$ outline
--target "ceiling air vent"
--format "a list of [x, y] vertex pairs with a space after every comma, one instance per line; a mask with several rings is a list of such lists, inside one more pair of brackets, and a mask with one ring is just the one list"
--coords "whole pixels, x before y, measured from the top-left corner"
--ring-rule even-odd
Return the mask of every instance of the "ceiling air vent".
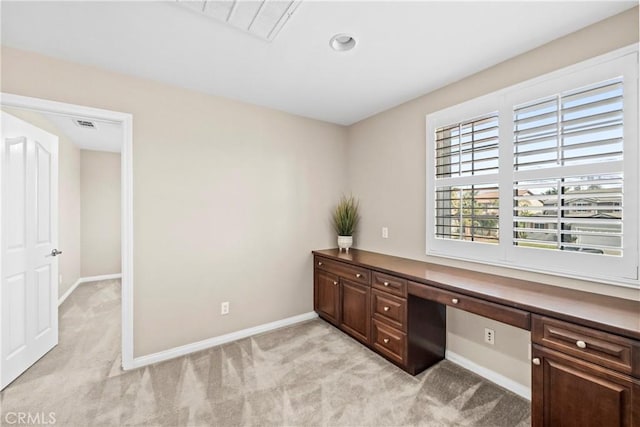
[[178, 4], [217, 20], [267, 41], [272, 41], [283, 28], [302, 0], [209, 0], [205, 1], [199, 0], [177, 0]]
[[82, 128], [91, 129], [97, 129], [95, 122], [83, 119], [73, 119], [74, 123], [78, 126]]

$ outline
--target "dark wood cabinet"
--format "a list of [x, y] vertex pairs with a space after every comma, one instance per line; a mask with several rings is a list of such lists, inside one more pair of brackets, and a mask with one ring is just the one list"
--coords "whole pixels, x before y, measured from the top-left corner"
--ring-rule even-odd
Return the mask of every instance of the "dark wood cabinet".
[[323, 318], [365, 344], [369, 345], [370, 329], [370, 299], [371, 289], [369, 283], [369, 271], [361, 268], [356, 268], [327, 260], [317, 259], [314, 274], [314, 310]]
[[640, 427], [640, 379], [634, 378], [640, 370], [640, 343], [624, 337], [544, 316], [534, 315], [532, 319], [532, 339], [534, 343], [532, 354], [532, 426], [537, 427], [565, 426], [588, 427]]
[[332, 250], [314, 251], [315, 271], [315, 310], [324, 319], [335, 325], [414, 376], [444, 358], [446, 339], [446, 306], [453, 307], [531, 331], [532, 347], [532, 421], [533, 427], [640, 427], [640, 302], [593, 294], [448, 267], [354, 249], [346, 253]]
[[315, 270], [314, 304], [314, 308], [317, 313], [328, 321], [336, 326], [340, 324], [340, 294], [339, 277], [330, 273], [320, 270]]
[[[361, 267], [316, 256], [314, 260], [314, 308], [318, 315], [413, 375], [420, 372], [444, 358], [446, 335], [446, 319], [444, 306], [430, 301], [418, 298], [408, 299], [407, 288], [407, 280]], [[409, 303], [413, 308], [413, 315], [409, 317], [408, 312]]]
[[533, 359], [532, 378], [532, 427], [631, 427], [640, 425], [640, 421], [631, 409], [640, 407], [639, 382], [631, 377], [589, 362], [584, 361], [534, 344], [532, 355]]
[[341, 279], [341, 302], [340, 306], [342, 318], [340, 327], [355, 338], [365, 343], [369, 343], [370, 323], [369, 305], [370, 295], [370, 287], [345, 279]]

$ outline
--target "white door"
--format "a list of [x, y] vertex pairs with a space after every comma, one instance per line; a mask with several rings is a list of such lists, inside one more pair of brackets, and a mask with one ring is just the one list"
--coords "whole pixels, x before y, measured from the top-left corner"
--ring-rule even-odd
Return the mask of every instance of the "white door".
[[1, 221], [0, 238], [1, 242], [0, 285], [0, 389], [5, 387], [58, 343], [58, 257], [58, 143], [59, 138], [2, 111], [0, 152], [1, 178]]

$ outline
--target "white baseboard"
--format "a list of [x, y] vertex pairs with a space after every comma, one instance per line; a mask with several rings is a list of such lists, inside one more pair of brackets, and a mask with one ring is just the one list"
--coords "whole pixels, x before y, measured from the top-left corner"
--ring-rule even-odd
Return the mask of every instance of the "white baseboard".
[[80, 278], [61, 296], [59, 298], [58, 303], [59, 307], [79, 285], [83, 283], [93, 282], [97, 281], [106, 280], [117, 279], [121, 278], [121, 273], [116, 273], [118, 274], [113, 274]]
[[83, 283], [81, 278], [79, 278], [63, 295], [59, 297], [58, 304], [59, 307], [69, 296], [81, 283]]
[[231, 333], [211, 338], [177, 347], [151, 354], [134, 358], [133, 363], [131, 368], [133, 369], [175, 358], [230, 342], [298, 323], [316, 318], [318, 315], [314, 312], [310, 312], [276, 321]]
[[119, 279], [122, 277], [121, 273], [117, 273], [115, 274], [111, 274], [95, 276], [91, 276], [78, 279], [81, 280], [81, 283], [93, 282], [97, 281], [108, 280]]
[[479, 375], [488, 380], [528, 400], [531, 400], [531, 389], [526, 386], [508, 378], [494, 371], [479, 365], [472, 361], [458, 354], [448, 350], [445, 353], [445, 358], [450, 361]]

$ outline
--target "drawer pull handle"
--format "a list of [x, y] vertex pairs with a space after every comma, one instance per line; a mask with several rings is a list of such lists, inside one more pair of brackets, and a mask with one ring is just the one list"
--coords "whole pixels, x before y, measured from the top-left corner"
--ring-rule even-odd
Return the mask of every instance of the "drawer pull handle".
[[388, 344], [390, 340], [388, 339], [390, 338], [384, 338], [383, 341], [385, 344]]
[[388, 306], [384, 306], [383, 309], [386, 313], [387, 312], [390, 310], [390, 307]]
[[338, 282], [337, 281], [333, 281], [334, 286], [335, 285], [338, 285]]
[[584, 341], [580, 340], [579, 339], [576, 343], [576, 346], [582, 349], [584, 349], [588, 346], [587, 345]]
[[454, 298], [450, 301], [454, 304], [458, 304], [459, 300], [456, 298]]
[[538, 366], [542, 363], [541, 362], [539, 358], [533, 358], [532, 361], [533, 364], [537, 366]]
[[356, 276], [356, 278], [361, 278], [362, 276], [362, 274], [358, 273], [354, 276]]
[[321, 262], [316, 263], [319, 265], [317, 266], [321, 266], [324, 264]]
[[390, 283], [385, 281], [383, 284], [386, 288], [387, 287], [391, 284]]

